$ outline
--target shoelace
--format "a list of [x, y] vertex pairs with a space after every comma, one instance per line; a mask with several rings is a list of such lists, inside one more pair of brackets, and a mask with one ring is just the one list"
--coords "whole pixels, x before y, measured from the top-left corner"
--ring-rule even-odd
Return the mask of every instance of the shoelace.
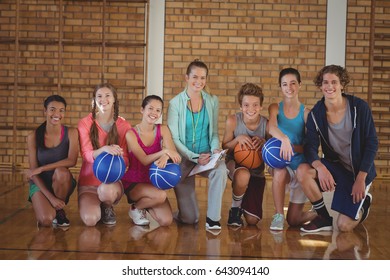
[[110, 207], [106, 208], [105, 209], [105, 214], [109, 217], [113, 217], [114, 215], [113, 209]]
[[146, 211], [144, 210], [139, 210], [140, 214], [140, 218], [142, 219], [146, 219]]
[[62, 220], [66, 219], [65, 218], [65, 214], [63, 210], [59, 210], [59, 212], [58, 210], [56, 214], [57, 218], [58, 218]]

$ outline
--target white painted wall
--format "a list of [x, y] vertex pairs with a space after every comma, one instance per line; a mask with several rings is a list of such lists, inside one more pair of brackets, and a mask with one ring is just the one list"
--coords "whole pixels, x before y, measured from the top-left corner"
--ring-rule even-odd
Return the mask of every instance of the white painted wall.
[[328, 0], [327, 5], [327, 19], [326, 42], [326, 55], [325, 57], [326, 61], [325, 65], [334, 64], [339, 65], [345, 68], [346, 38], [346, 31], [347, 9], [347, 0]]
[[149, 15], [148, 47], [147, 60], [147, 79], [146, 84], [147, 90], [146, 94], [149, 95], [154, 94], [163, 97], [163, 87], [164, 53], [164, 39], [165, 17], [165, 0], [150, 0]]

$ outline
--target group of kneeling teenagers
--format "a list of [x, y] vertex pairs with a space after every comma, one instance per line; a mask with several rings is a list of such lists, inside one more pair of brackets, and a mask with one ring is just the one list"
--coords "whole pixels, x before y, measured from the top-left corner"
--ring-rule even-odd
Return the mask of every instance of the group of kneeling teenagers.
[[[208, 164], [212, 153], [220, 152], [222, 148], [228, 150], [228, 156], [214, 168], [198, 174], [208, 179], [208, 193], [206, 219], [206, 230], [220, 232], [222, 199], [228, 178], [232, 181], [232, 201], [227, 224], [238, 227], [244, 224], [243, 217], [248, 225], [256, 225], [263, 217], [263, 197], [265, 185], [265, 164], [251, 170], [234, 162], [233, 149], [237, 145], [250, 149], [260, 150], [267, 139], [274, 137], [281, 141], [280, 156], [292, 162], [285, 168], [269, 168], [268, 172], [272, 175], [272, 188], [275, 210], [270, 229], [277, 231], [283, 230], [285, 222], [306, 232], [333, 230], [333, 220], [324, 203], [322, 192], [335, 191], [331, 207], [338, 212], [337, 228], [342, 231], [350, 231], [367, 218], [373, 197], [368, 191], [376, 175], [374, 163], [378, 144], [372, 113], [367, 103], [358, 97], [344, 93], [350, 79], [347, 69], [336, 65], [325, 66], [316, 74], [315, 84], [322, 92], [323, 96], [310, 111], [298, 100], [301, 81], [300, 73], [295, 68], [285, 68], [279, 74], [279, 85], [284, 98], [281, 102], [272, 104], [268, 107], [269, 119], [261, 114], [264, 96], [261, 87], [252, 83], [243, 84], [238, 93], [240, 111], [227, 117], [221, 148], [218, 130], [219, 102], [217, 96], [211, 94], [207, 87], [208, 67], [201, 60], [194, 60], [188, 65], [185, 77], [186, 88], [169, 102], [167, 125], [156, 124], [163, 112], [163, 100], [155, 95], [149, 95], [141, 102], [142, 121], [133, 127], [119, 115], [119, 104], [115, 88], [108, 83], [97, 86], [93, 94], [92, 111], [79, 121], [77, 129], [68, 127], [62, 124], [67, 102], [59, 95], [51, 95], [43, 102], [46, 121], [27, 137], [30, 168], [26, 172], [30, 185], [29, 199], [32, 203], [38, 223], [42, 226], [70, 226], [64, 208], [77, 185], [80, 217], [85, 225], [94, 226], [100, 221], [111, 226], [117, 222], [113, 207], [125, 195], [130, 205], [129, 216], [136, 225], [146, 225], [150, 223], [146, 211], [161, 226], [168, 226], [175, 220], [182, 223], [193, 224], [199, 222], [199, 211], [195, 190], [195, 176], [186, 176], [196, 164]], [[152, 186], [149, 177], [149, 167], [153, 162], [162, 169], [169, 161], [180, 164], [182, 179], [174, 189], [177, 201], [178, 211], [173, 212], [165, 191]], [[93, 174], [93, 160], [103, 152], [123, 157], [128, 168], [122, 180], [109, 184], [102, 184]], [[79, 152], [83, 159], [77, 184], [68, 168], [76, 164]], [[290, 198], [286, 218], [283, 210], [286, 188], [289, 189]], [[304, 205], [309, 200], [313, 206], [311, 210], [304, 212]], [[320, 147], [323, 155], [319, 156]]]

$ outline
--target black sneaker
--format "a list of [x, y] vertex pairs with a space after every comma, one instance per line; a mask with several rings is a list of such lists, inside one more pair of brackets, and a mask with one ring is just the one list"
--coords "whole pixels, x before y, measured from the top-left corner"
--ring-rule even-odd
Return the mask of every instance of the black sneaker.
[[233, 207], [229, 210], [229, 214], [228, 223], [226, 223], [230, 226], [235, 226], [240, 227], [243, 225], [243, 221], [241, 217], [242, 213], [242, 212], [241, 208], [237, 207]]
[[362, 208], [362, 216], [359, 222], [360, 223], [364, 222], [367, 218], [369, 214], [370, 208], [372, 201], [372, 195], [369, 193], [367, 193], [367, 194], [364, 201], [361, 210]]
[[301, 231], [309, 233], [313, 233], [321, 231], [332, 231], [333, 229], [333, 219], [334, 218], [330, 217], [328, 219], [318, 215], [309, 223], [304, 225], [300, 229]]
[[106, 225], [115, 225], [116, 223], [116, 215], [114, 210], [112, 206], [108, 207], [104, 206], [106, 205], [101, 204], [101, 216], [102, 214], [101, 221]]
[[221, 229], [221, 225], [220, 225], [219, 221], [214, 221], [207, 217], [206, 220], [206, 230], [219, 230]]
[[58, 210], [56, 210], [56, 217], [53, 221], [53, 224], [55, 224], [60, 227], [66, 227], [70, 225], [70, 223], [66, 216], [65, 211], [62, 209]]

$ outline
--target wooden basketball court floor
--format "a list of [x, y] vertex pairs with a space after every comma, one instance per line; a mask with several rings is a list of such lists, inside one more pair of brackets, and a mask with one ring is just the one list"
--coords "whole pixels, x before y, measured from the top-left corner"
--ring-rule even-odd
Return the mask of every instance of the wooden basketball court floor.
[[[72, 195], [71, 200], [66, 208], [66, 212], [72, 224], [67, 229], [55, 228], [37, 228], [32, 206], [27, 200], [28, 186], [19, 172], [1, 171], [0, 198], [0, 259], [7, 260], [53, 259], [58, 260], [136, 260], [230, 260], [239, 259], [284, 260], [335, 259], [352, 260], [357, 259], [390, 260], [390, 244], [389, 237], [390, 221], [389, 217], [390, 211], [389, 202], [390, 182], [386, 180], [376, 180], [371, 190], [373, 201], [369, 217], [364, 224], [360, 224], [354, 231], [349, 233], [329, 232], [318, 234], [302, 234], [298, 228], [290, 228], [286, 225], [285, 230], [279, 233], [272, 233], [269, 228], [273, 213], [273, 204], [269, 178], [266, 187], [264, 201], [264, 218], [256, 227], [245, 226], [241, 228], [230, 228], [226, 224], [231, 201], [231, 187], [229, 182], [225, 192], [222, 213], [222, 230], [217, 236], [205, 231], [205, 207], [207, 199], [207, 180], [197, 179], [197, 192], [201, 215], [199, 225], [186, 225], [174, 223], [168, 227], [157, 227], [154, 221], [146, 228], [133, 225], [127, 214], [128, 206], [125, 198], [116, 206], [117, 224], [111, 227], [100, 224], [94, 227], [85, 227], [79, 218], [77, 202], [77, 191]], [[169, 190], [168, 194], [173, 210], [177, 209], [173, 191]]]

